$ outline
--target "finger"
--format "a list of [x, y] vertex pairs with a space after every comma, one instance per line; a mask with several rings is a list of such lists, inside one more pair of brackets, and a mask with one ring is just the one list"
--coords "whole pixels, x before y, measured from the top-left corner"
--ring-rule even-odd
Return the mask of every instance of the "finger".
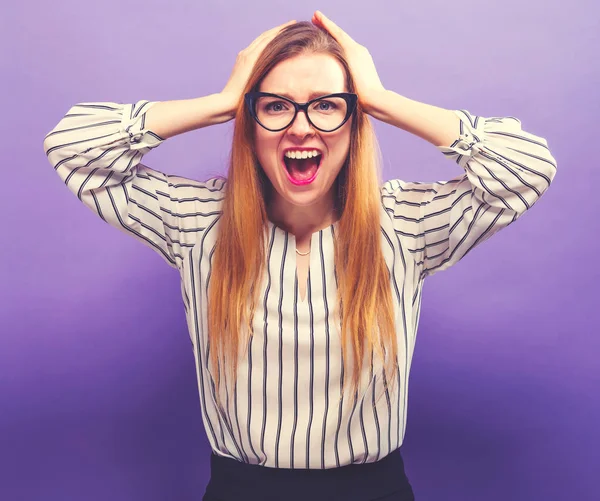
[[275, 27], [265, 32], [263, 35], [269, 35], [277, 33], [283, 29], [288, 26], [296, 23], [296, 19], [288, 22], [281, 25]]
[[336, 24], [325, 16], [322, 12], [316, 11], [313, 17], [319, 22], [323, 25], [336, 40], [340, 41], [344, 40], [353, 41], [351, 37], [345, 32]]
[[253, 50], [257, 50], [262, 51], [262, 49], [276, 37], [279, 32], [279, 31], [257, 38], [250, 47]]
[[342, 36], [347, 35], [338, 25], [328, 18], [320, 11], [316, 11], [315, 14], [316, 19], [322, 23], [334, 36]]
[[291, 20], [275, 28], [280, 28], [280, 29], [284, 27], [289, 25], [294, 24], [298, 21], [295, 20]]
[[266, 39], [271, 39], [275, 37], [282, 29], [288, 26], [297, 22], [296, 20], [293, 20], [268, 30], [260, 35], [250, 44], [249, 49], [254, 47], [259, 44]]

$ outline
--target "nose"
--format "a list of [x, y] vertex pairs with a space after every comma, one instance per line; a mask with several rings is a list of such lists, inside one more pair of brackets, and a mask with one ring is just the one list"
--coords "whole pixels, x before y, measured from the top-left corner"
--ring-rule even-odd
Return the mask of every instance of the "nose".
[[310, 134], [314, 135], [315, 130], [308, 120], [306, 114], [303, 110], [299, 110], [296, 116], [294, 121], [288, 129], [289, 134], [303, 138]]

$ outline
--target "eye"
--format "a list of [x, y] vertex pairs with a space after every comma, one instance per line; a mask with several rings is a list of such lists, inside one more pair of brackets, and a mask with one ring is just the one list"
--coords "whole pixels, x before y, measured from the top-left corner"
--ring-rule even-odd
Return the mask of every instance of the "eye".
[[328, 101], [318, 101], [315, 105], [315, 109], [316, 111], [325, 112], [331, 111], [337, 108], [337, 107], [334, 102]]
[[275, 112], [275, 113], [283, 111], [287, 108], [284, 102], [282, 101], [272, 101], [274, 102], [267, 103], [265, 106], [265, 110], [269, 112]]

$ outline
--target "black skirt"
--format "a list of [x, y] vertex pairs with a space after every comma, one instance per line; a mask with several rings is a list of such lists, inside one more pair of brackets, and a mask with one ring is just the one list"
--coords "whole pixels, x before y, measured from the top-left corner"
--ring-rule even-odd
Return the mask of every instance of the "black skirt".
[[397, 449], [377, 462], [346, 465], [338, 468], [322, 469], [297, 469], [275, 468], [246, 463], [211, 453], [211, 476], [202, 501], [414, 501], [414, 495], [404, 469], [404, 463], [399, 449]]

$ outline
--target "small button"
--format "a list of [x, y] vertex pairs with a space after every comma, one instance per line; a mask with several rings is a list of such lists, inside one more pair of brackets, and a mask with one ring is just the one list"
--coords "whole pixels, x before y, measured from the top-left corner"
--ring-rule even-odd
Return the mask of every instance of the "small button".
[[142, 133], [133, 134], [132, 132], [128, 132], [130, 137], [130, 141], [135, 143], [139, 143], [141, 141]]

